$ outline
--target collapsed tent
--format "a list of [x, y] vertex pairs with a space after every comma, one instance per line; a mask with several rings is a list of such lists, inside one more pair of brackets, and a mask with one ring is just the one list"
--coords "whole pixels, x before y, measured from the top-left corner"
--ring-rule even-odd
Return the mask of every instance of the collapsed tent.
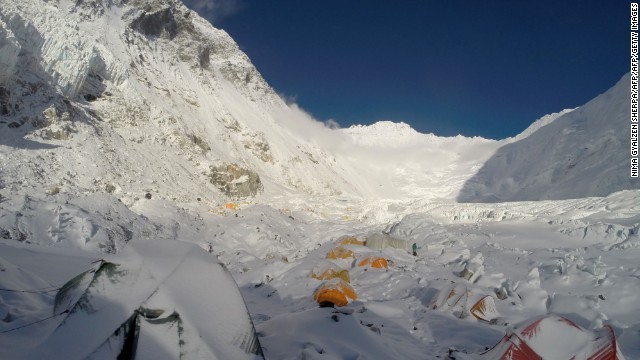
[[465, 284], [452, 284], [440, 290], [433, 299], [431, 304], [431, 308], [443, 311], [448, 311], [460, 318], [464, 318], [471, 314], [477, 319], [489, 322], [493, 320], [498, 319], [500, 315], [496, 308], [494, 298], [477, 289], [469, 290]]
[[228, 271], [213, 256], [196, 245], [174, 241], [133, 242], [116, 260], [94, 262], [90, 269], [79, 274], [62, 286], [51, 305], [53, 315], [43, 321], [38, 321], [10, 332], [11, 336], [31, 339], [29, 346], [11, 345], [10, 338], [0, 352], [2, 358], [21, 359], [123, 359], [254, 359], [263, 358], [256, 332], [240, 292]]
[[345, 306], [351, 301], [356, 300], [357, 296], [355, 290], [349, 284], [342, 280], [336, 278], [328, 281], [321, 285], [314, 293], [314, 300], [316, 300], [320, 306], [336, 306], [340, 307]]
[[381, 250], [389, 247], [401, 249], [407, 251], [409, 250], [409, 246], [407, 241], [402, 239], [395, 238], [390, 235], [381, 233], [376, 233], [368, 236], [365, 243], [367, 247], [376, 250]]
[[329, 251], [327, 254], [326, 258], [329, 259], [341, 259], [354, 258], [354, 253], [350, 250], [342, 246], [337, 246]]
[[312, 270], [311, 269], [310, 277], [320, 280], [327, 280], [337, 278], [344, 280], [346, 282], [350, 282], [349, 271], [340, 267], [336, 264], [330, 261], [321, 261], [320, 263], [316, 264]]
[[367, 266], [373, 268], [383, 269], [388, 269], [389, 266], [387, 261], [385, 258], [373, 256], [369, 256], [361, 260], [357, 265], [359, 267], [363, 267]]
[[505, 335], [499, 343], [481, 355], [480, 359], [519, 359], [526, 360], [549, 359], [576, 359], [599, 360], [624, 360], [624, 357], [618, 348], [614, 331], [608, 324], [599, 329], [591, 331], [583, 328], [570, 320], [555, 314], [545, 314], [528, 320], [508, 329]]

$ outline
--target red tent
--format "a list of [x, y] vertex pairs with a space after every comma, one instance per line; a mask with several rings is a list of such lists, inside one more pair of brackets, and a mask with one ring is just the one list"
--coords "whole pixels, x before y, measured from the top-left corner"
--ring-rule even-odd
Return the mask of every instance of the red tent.
[[484, 359], [517, 360], [568, 359], [603, 360], [625, 360], [617, 346], [615, 334], [612, 328], [608, 325], [593, 331], [585, 329], [568, 319], [554, 314], [546, 314], [528, 320], [508, 329], [505, 335], [500, 342], [481, 356]]

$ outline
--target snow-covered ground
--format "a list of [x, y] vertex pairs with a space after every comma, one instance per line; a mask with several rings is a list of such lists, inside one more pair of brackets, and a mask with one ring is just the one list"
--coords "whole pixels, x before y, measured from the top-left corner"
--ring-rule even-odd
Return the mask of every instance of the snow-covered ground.
[[[21, 290], [43, 289], [28, 293], [2, 292], [0, 331], [8, 331], [52, 315], [54, 290], [99, 259], [126, 264], [142, 260], [150, 271], [149, 279], [164, 278], [189, 249], [180, 243], [194, 243], [206, 257], [212, 251], [232, 273], [248, 307], [267, 359], [308, 358], [328, 359], [361, 358], [444, 358], [451, 349], [476, 354], [497, 343], [510, 325], [550, 312], [565, 316], [587, 329], [596, 329], [607, 323], [614, 327], [622, 353], [629, 359], [640, 359], [640, 265], [640, 191], [622, 191], [605, 198], [493, 204], [463, 204], [428, 202], [401, 207], [323, 198], [323, 203], [293, 204], [291, 208], [253, 204], [239, 204], [238, 209], [211, 209], [199, 203], [176, 205], [158, 200], [141, 201], [129, 210], [111, 196], [95, 195], [73, 200], [52, 196], [43, 201], [26, 197], [5, 198], [1, 204], [2, 289]], [[309, 276], [314, 267], [329, 260], [346, 269], [359, 299], [342, 308], [319, 308], [312, 295], [322, 282]], [[466, 285], [470, 292], [494, 296], [499, 319], [491, 323], [451, 311], [431, 308], [438, 292], [454, 283]], [[347, 234], [362, 240], [383, 231], [418, 247], [416, 258], [404, 248], [371, 249], [360, 245], [344, 245], [354, 253], [354, 258], [333, 260], [324, 259], [339, 238]], [[14, 356], [28, 349], [51, 344], [52, 319], [2, 334], [0, 352]], [[183, 274], [192, 288], [165, 301], [165, 308], [176, 309], [191, 296], [198, 296], [215, 308], [220, 294], [196, 274]], [[371, 254], [386, 258], [390, 269], [358, 267], [355, 262]], [[123, 300], [117, 291], [105, 296], [125, 307], [137, 306], [140, 300]], [[91, 338], [94, 343], [116, 330], [118, 323]], [[180, 350], [188, 356], [195, 356], [203, 349], [197, 346]], [[119, 237], [117, 228], [131, 229], [131, 235]], [[152, 290], [160, 280], [149, 280], [144, 286]], [[113, 243], [119, 254], [103, 253]], [[372, 212], [384, 213], [384, 217], [365, 217]], [[465, 268], [475, 274], [464, 279]], [[208, 293], [197, 293], [202, 288], [211, 288]], [[125, 284], [141, 281], [138, 276]], [[186, 316], [194, 316], [187, 307]]]

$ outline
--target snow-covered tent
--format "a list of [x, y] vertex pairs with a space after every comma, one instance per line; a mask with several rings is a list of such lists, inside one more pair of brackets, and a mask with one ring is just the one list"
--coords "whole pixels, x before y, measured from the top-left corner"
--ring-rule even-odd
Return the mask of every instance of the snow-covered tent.
[[119, 358], [142, 359], [262, 359], [262, 352], [251, 318], [238, 288], [230, 274], [216, 258], [196, 245], [175, 241], [154, 240], [133, 243], [115, 260], [101, 260], [93, 263], [89, 269], [74, 277], [61, 287], [51, 304], [50, 317], [40, 322], [35, 321], [9, 333], [15, 339], [29, 338], [29, 342], [7, 339], [0, 351], [0, 357], [15, 359], [115, 359]]
[[357, 299], [357, 295], [354, 289], [346, 282], [340, 279], [336, 278], [323, 283], [314, 293], [314, 300], [316, 300], [320, 306], [330, 306], [334, 305], [339, 307], [346, 306], [351, 301]]
[[363, 246], [365, 243], [365, 241], [360, 240], [354, 236], [346, 235], [341, 237], [335, 242], [342, 245], [356, 245]]
[[385, 258], [374, 256], [368, 256], [358, 262], [357, 266], [360, 267], [364, 267], [366, 266], [374, 268], [383, 269], [388, 269], [389, 265], [388, 266], [388, 262]]
[[309, 276], [316, 279], [321, 280], [327, 280], [335, 278], [341, 279], [347, 282], [350, 282], [349, 271], [340, 267], [340, 266], [331, 261], [326, 260], [320, 262], [313, 267]]
[[452, 284], [441, 289], [432, 300], [431, 308], [451, 312], [457, 317], [464, 318], [471, 314], [477, 319], [489, 322], [500, 317], [500, 315], [496, 308], [494, 298], [477, 289], [469, 289], [465, 284]]
[[354, 252], [342, 246], [338, 246], [333, 248], [327, 253], [326, 259], [343, 259], [354, 258]]
[[381, 250], [388, 247], [402, 249], [407, 251], [409, 250], [409, 246], [407, 241], [403, 239], [399, 239], [390, 235], [381, 233], [376, 233], [367, 237], [366, 242], [366, 246], [372, 249], [377, 250]]
[[612, 328], [608, 325], [593, 331], [585, 329], [568, 319], [554, 314], [545, 314], [525, 321], [508, 329], [505, 335], [499, 343], [489, 350], [481, 355], [482, 359], [568, 359], [607, 360], [625, 360], [617, 346], [615, 334]]

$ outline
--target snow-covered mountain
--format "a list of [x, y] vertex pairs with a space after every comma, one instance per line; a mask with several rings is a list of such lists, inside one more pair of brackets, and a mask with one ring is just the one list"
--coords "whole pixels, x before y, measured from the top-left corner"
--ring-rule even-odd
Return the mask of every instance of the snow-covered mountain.
[[519, 134], [513, 137], [506, 139], [507, 141], [512, 142], [518, 141], [524, 139], [538, 130], [542, 127], [549, 124], [557, 119], [562, 116], [574, 110], [575, 109], [566, 109], [559, 112], [545, 115], [534, 122]]
[[[230, 198], [335, 195], [360, 198], [408, 199], [412, 198], [455, 199], [465, 185], [463, 194], [490, 192], [494, 182], [519, 181], [528, 173], [527, 182], [538, 182], [532, 172], [537, 166], [527, 165], [527, 172], [518, 171], [509, 163], [506, 171], [483, 171], [471, 178], [484, 165], [487, 170], [511, 144], [494, 156], [496, 149], [507, 142], [538, 143], [533, 136], [552, 125], [565, 128], [564, 122], [552, 121], [563, 113], [542, 118], [516, 138], [498, 141], [458, 136], [446, 138], [416, 132], [406, 124], [383, 121], [373, 125], [330, 131], [294, 105], [286, 105], [266, 83], [244, 53], [224, 31], [216, 29], [178, 1], [85, 1], [78, 3], [70, 0], [17, 2], [2, 0], [0, 82], [0, 137], [2, 169], [0, 184], [13, 192], [85, 193], [98, 192], [112, 193], [129, 205], [148, 193], [162, 199], [192, 201], [195, 196], [215, 204]], [[605, 195], [628, 186], [586, 184], [592, 177], [581, 177], [583, 195]], [[526, 160], [556, 163], [546, 155]], [[573, 112], [589, 114], [592, 107]], [[514, 199], [522, 197], [498, 196], [496, 198]], [[585, 134], [584, 142], [596, 132]], [[482, 199], [465, 195], [461, 199]]]
[[462, 185], [496, 148], [498, 143], [482, 139], [444, 138], [418, 133], [407, 125], [381, 122], [373, 126], [331, 131], [292, 104], [288, 105], [275, 94], [234, 41], [223, 30], [218, 30], [177, 1], [85, 1], [78, 3], [71, 0], [18, 2], [3, 0], [0, 22], [2, 56], [0, 60], [1, 146], [0, 159], [3, 163], [0, 184], [14, 192], [48, 191], [75, 194], [98, 192], [113, 193], [129, 206], [146, 193], [166, 200], [191, 201], [196, 197], [216, 204], [229, 198], [289, 196], [293, 194], [397, 199], [411, 197], [454, 198]]
[[468, 138], [460, 135], [453, 137], [440, 137], [433, 134], [424, 134], [418, 132], [405, 123], [396, 123], [389, 121], [381, 121], [368, 126], [356, 125], [349, 128], [339, 130], [349, 137], [350, 146], [346, 146], [338, 153], [339, 158], [351, 160], [352, 164], [366, 174], [372, 174], [376, 182], [372, 187], [378, 187], [376, 196], [384, 198], [399, 199], [427, 198], [454, 199], [464, 184], [496, 150], [502, 142], [478, 137]]
[[3, 165], [0, 183], [12, 191], [31, 191], [35, 187], [73, 193], [109, 191], [131, 201], [147, 191], [165, 199], [192, 200], [195, 195], [211, 200], [269, 193], [279, 193], [285, 190], [324, 195], [358, 191], [345, 179], [350, 170], [340, 168], [333, 155], [318, 147], [305, 133], [325, 129], [297, 109], [288, 107], [265, 82], [246, 56], [224, 31], [216, 29], [178, 1], [117, 1], [97, 0], [77, 2], [68, 0], [19, 2], [2, 0], [0, 22], [2, 56], [0, 60], [0, 100], [2, 111], [0, 142], [7, 151], [0, 152]]
[[467, 183], [457, 199], [463, 202], [486, 201], [496, 202], [505, 201], [579, 198], [593, 196], [604, 196], [620, 190], [640, 188], [640, 182], [630, 177], [629, 132], [630, 110], [629, 106], [630, 78], [627, 73], [615, 86], [579, 108], [554, 115], [550, 120], [536, 125], [532, 132], [528, 130], [499, 149]]

